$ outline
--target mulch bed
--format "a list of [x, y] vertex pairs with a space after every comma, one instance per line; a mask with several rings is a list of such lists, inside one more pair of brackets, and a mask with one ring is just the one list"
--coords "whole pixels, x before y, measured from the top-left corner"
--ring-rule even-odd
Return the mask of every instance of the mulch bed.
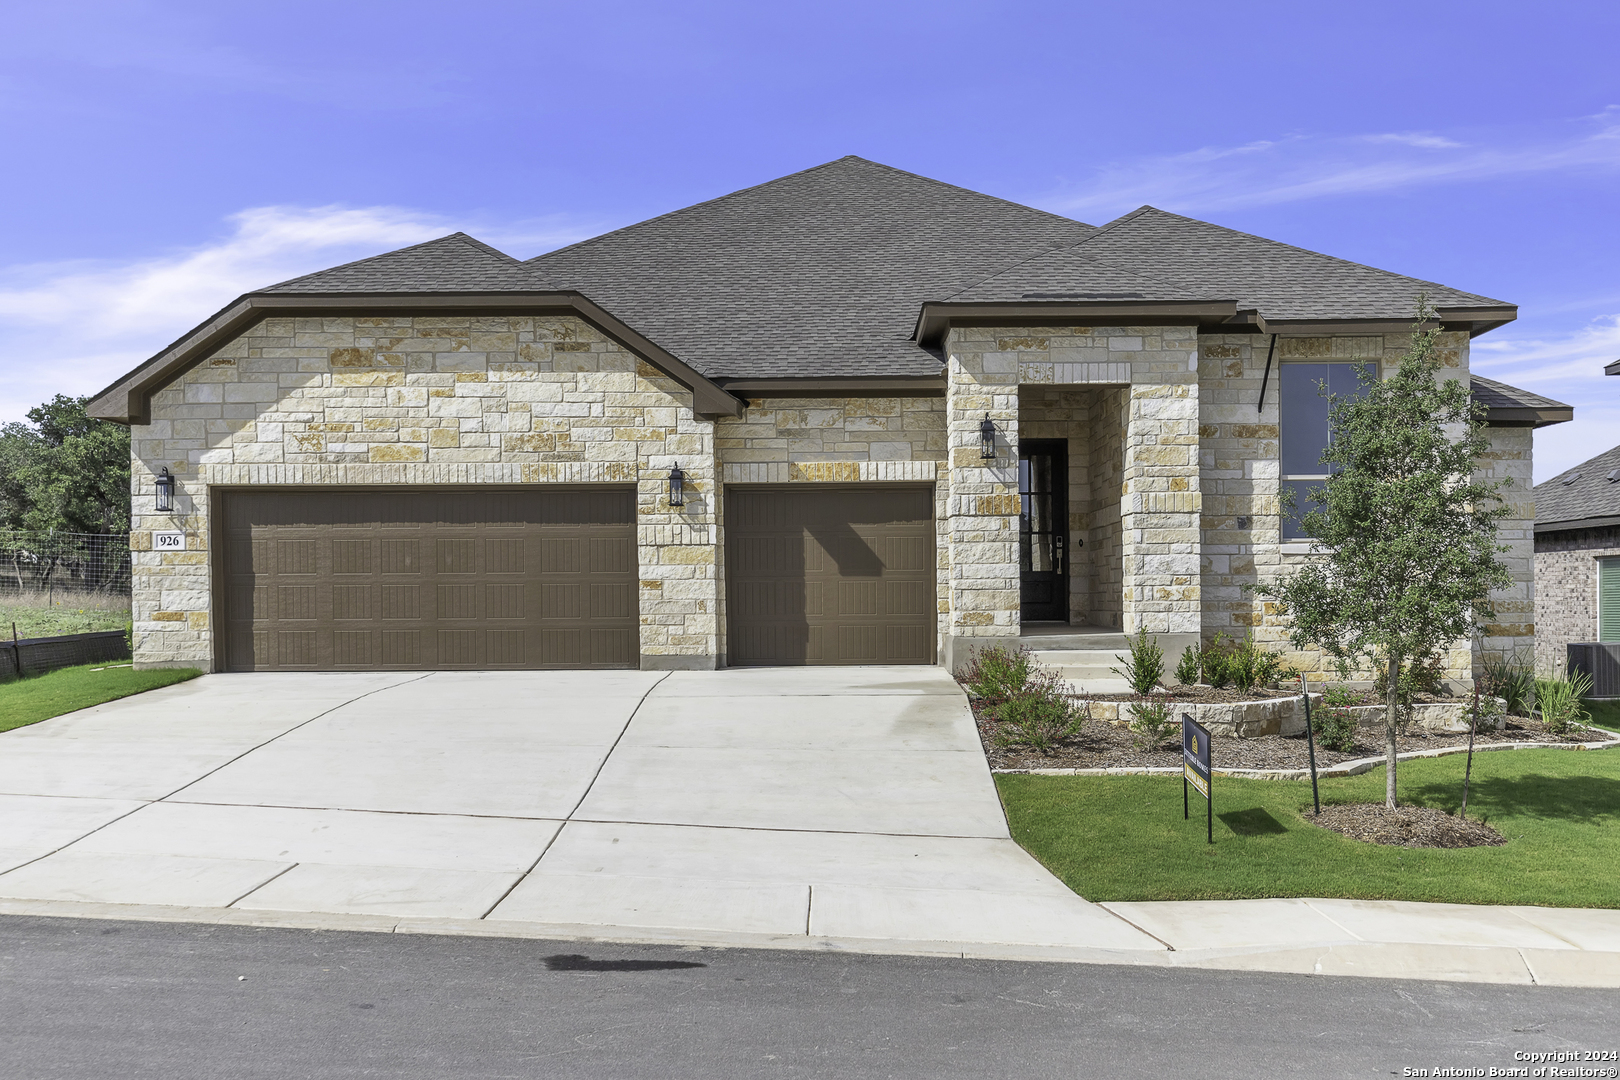
[[1499, 846], [1507, 840], [1490, 826], [1478, 821], [1462, 819], [1438, 809], [1414, 806], [1401, 806], [1392, 810], [1381, 804], [1351, 804], [1324, 807], [1319, 815], [1306, 814], [1306, 820], [1322, 827], [1364, 842], [1412, 848], [1457, 848], [1477, 846]]
[[[1001, 725], [975, 700], [974, 715], [991, 769], [1163, 767], [1180, 768], [1182, 759], [1178, 740], [1151, 751], [1137, 750], [1131, 733], [1124, 726], [1094, 719], [1085, 723], [1078, 735], [1044, 754], [1024, 747], [997, 745]], [[1250, 739], [1216, 738], [1212, 750], [1216, 768], [1303, 769], [1310, 764], [1305, 736], [1293, 736], [1266, 736]], [[1475, 746], [1507, 742], [1582, 742], [1603, 740], [1614, 733], [1577, 729], [1563, 736], [1549, 734], [1538, 720], [1513, 716], [1500, 731], [1478, 733]], [[1318, 768], [1385, 753], [1381, 728], [1362, 730], [1355, 749], [1347, 753], [1328, 750], [1318, 744], [1316, 751]], [[1400, 753], [1467, 745], [1468, 734], [1426, 734], [1415, 731], [1397, 740]]]

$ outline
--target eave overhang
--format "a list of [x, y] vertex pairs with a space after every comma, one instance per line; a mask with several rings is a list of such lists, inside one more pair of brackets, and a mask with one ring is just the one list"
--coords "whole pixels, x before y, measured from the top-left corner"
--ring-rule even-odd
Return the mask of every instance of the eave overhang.
[[1574, 410], [1572, 406], [1565, 406], [1542, 408], [1498, 406], [1487, 406], [1486, 422], [1490, 427], [1522, 427], [1539, 428], [1572, 421]]
[[716, 384], [729, 393], [750, 399], [775, 398], [889, 396], [941, 396], [946, 390], [946, 377], [942, 373], [937, 375], [909, 377], [903, 376], [804, 378], [752, 378], [718, 379]]
[[1618, 359], [1604, 366], [1604, 371], [1606, 376], [1620, 376], [1620, 359]]
[[574, 291], [536, 292], [505, 293], [247, 294], [115, 383], [95, 395], [87, 407], [89, 416], [122, 424], [142, 424], [150, 422], [150, 396], [207, 358], [217, 349], [267, 317], [356, 315], [405, 312], [439, 315], [474, 314], [554, 315], [571, 314], [581, 318], [692, 392], [694, 413], [707, 418], [740, 415], [745, 403], [583, 295]]
[[[1022, 301], [993, 303], [928, 302], [922, 306], [913, 335], [923, 347], [937, 347], [951, 326], [1090, 325], [1112, 322], [1121, 325], [1179, 325], [1196, 324], [1209, 329], [1291, 336], [1406, 333], [1414, 329], [1412, 319], [1268, 319], [1255, 309], [1239, 309], [1234, 301], [1034, 302]], [[1516, 319], [1516, 306], [1484, 308], [1438, 308], [1437, 319], [1424, 325], [1466, 332], [1473, 338]]]
[[971, 326], [1118, 325], [1219, 325], [1239, 314], [1234, 301], [1098, 301], [1030, 302], [1026, 301], [957, 303], [953, 302], [929, 302], [922, 305], [914, 330], [913, 338], [924, 347], [939, 347], [952, 325]]
[[1605, 516], [1566, 521], [1536, 522], [1534, 526], [1534, 533], [1539, 534], [1614, 527], [1620, 527], [1620, 515]]

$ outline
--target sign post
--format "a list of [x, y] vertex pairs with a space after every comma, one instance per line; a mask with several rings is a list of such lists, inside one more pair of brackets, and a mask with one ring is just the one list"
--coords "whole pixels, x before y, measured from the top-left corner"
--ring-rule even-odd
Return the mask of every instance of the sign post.
[[1320, 815], [1320, 806], [1316, 757], [1314, 747], [1314, 734], [1312, 725], [1308, 689], [1305, 676], [1302, 672], [1300, 678], [1309, 755], [1309, 760], [1313, 792], [1313, 800], [1316, 816]]
[[1213, 807], [1211, 791], [1211, 739], [1210, 732], [1193, 720], [1190, 714], [1184, 713], [1182, 719], [1184, 799], [1184, 820], [1190, 818], [1190, 805], [1189, 784], [1206, 798], [1206, 827], [1208, 843], [1213, 844]]

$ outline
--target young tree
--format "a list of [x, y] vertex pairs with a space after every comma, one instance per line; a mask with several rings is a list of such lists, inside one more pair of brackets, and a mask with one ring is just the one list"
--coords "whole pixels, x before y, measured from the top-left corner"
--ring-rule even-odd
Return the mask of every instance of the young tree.
[[1455, 379], [1436, 380], [1441, 368], [1434, 308], [1421, 295], [1410, 346], [1396, 370], [1382, 381], [1371, 365], [1357, 368], [1358, 391], [1354, 396], [1329, 395], [1332, 438], [1322, 457], [1330, 478], [1308, 495], [1319, 507], [1304, 515], [1301, 527], [1322, 549], [1295, 576], [1255, 590], [1278, 601], [1291, 619], [1290, 639], [1297, 649], [1314, 644], [1344, 666], [1381, 667], [1385, 675], [1386, 806], [1397, 806], [1397, 734], [1401, 675], [1456, 640], [1472, 635], [1482, 620], [1494, 616], [1488, 594], [1511, 584], [1510, 572], [1497, 556], [1509, 549], [1497, 542], [1497, 524], [1506, 512], [1494, 485], [1473, 479], [1476, 462], [1489, 448], [1481, 407], [1472, 402], [1469, 386]]

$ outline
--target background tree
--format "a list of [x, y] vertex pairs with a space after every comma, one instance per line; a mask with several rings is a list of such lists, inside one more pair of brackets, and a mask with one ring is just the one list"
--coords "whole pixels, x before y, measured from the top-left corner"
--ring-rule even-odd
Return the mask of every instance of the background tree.
[[89, 399], [58, 395], [50, 401], [27, 412], [29, 423], [9, 423], [0, 428], [0, 527], [43, 532], [118, 533], [128, 532], [130, 505], [130, 445], [128, 428], [87, 417], [84, 408]]
[[1301, 527], [1323, 550], [1289, 579], [1255, 590], [1281, 602], [1291, 620], [1290, 639], [1297, 649], [1314, 644], [1344, 667], [1378, 667], [1384, 672], [1387, 771], [1386, 806], [1397, 806], [1397, 741], [1402, 675], [1457, 640], [1471, 636], [1483, 620], [1494, 616], [1489, 592], [1511, 585], [1510, 573], [1498, 556], [1509, 549], [1497, 542], [1497, 524], [1507, 511], [1497, 494], [1498, 484], [1478, 482], [1473, 476], [1477, 461], [1489, 448], [1481, 408], [1472, 400], [1469, 387], [1455, 378], [1439, 382], [1438, 330], [1433, 309], [1421, 295], [1410, 346], [1395, 372], [1381, 380], [1372, 366], [1357, 367], [1358, 391], [1354, 396], [1328, 394], [1332, 437], [1322, 457], [1330, 478], [1308, 495], [1319, 507], [1304, 515]]

